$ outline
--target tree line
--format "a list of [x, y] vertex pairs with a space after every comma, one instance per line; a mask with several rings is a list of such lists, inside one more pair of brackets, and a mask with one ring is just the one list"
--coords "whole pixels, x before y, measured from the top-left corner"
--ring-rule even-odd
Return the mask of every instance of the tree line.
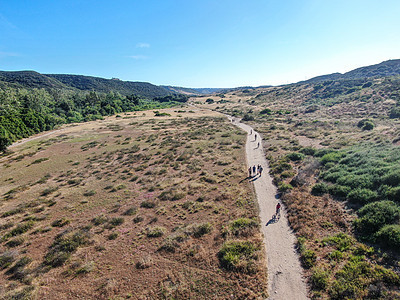
[[133, 94], [124, 96], [117, 92], [112, 92], [104, 93], [93, 91], [89, 92], [63, 89], [34, 89], [18, 88], [1, 84], [0, 89], [0, 151], [5, 151], [8, 145], [17, 140], [44, 131], [53, 129], [57, 125], [68, 123], [81, 122], [100, 119], [104, 116], [114, 115], [122, 112], [166, 108], [188, 100], [186, 96], [176, 95], [152, 99], [145, 99]]

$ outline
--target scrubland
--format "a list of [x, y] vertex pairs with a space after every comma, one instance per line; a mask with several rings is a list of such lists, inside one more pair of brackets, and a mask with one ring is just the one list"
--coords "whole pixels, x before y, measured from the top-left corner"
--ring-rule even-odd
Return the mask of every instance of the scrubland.
[[266, 296], [266, 273], [264, 253], [261, 242], [257, 209], [251, 185], [242, 179], [247, 176], [244, 155], [245, 134], [233, 126], [221, 115], [189, 109], [127, 113], [87, 123], [67, 125], [50, 135], [25, 142], [13, 147], [0, 160], [0, 270], [0, 292], [2, 299], [61, 299], [84, 298], [115, 299], [258, 299]]
[[400, 153], [399, 149], [400, 133], [400, 113], [399, 77], [373, 79], [334, 81], [312, 84], [299, 84], [277, 87], [242, 90], [214, 96], [193, 98], [191, 101], [199, 106], [240, 117], [258, 131], [264, 139], [263, 146], [270, 165], [270, 172], [281, 194], [281, 199], [287, 209], [289, 222], [298, 237], [298, 250], [310, 288], [310, 297], [314, 299], [395, 299], [399, 298], [400, 274], [399, 252], [400, 240], [400, 193]]

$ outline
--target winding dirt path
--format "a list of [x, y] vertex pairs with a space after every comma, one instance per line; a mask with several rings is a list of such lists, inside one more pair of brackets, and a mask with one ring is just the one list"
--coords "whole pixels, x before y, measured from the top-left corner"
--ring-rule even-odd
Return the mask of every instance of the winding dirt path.
[[[261, 136], [252, 128], [246, 124], [240, 123], [239, 119], [228, 117], [232, 123], [248, 133], [246, 145], [246, 154], [248, 166], [261, 165], [264, 169], [261, 177], [257, 176], [252, 179], [257, 197], [260, 211], [260, 216], [266, 251], [268, 271], [268, 287], [269, 299], [274, 300], [295, 300], [308, 299], [307, 294], [307, 287], [304, 279], [302, 275], [302, 270], [297, 252], [295, 248], [296, 239], [288, 224], [285, 211], [283, 210], [278, 218], [273, 217], [275, 213], [276, 205], [278, 203], [276, 187], [272, 184], [272, 179], [269, 175], [269, 168], [263, 150]], [[257, 138], [255, 140], [255, 134], [257, 134]]]

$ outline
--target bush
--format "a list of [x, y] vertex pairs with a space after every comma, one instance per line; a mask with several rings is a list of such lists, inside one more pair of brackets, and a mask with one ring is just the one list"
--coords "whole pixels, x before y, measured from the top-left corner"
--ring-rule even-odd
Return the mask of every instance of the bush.
[[148, 237], [159, 237], [163, 235], [166, 231], [167, 230], [163, 227], [152, 227], [147, 228], [147, 233], [146, 233]]
[[344, 233], [338, 233], [338, 234], [328, 237], [327, 237], [322, 240], [322, 244], [325, 246], [327, 245], [334, 246], [337, 250], [341, 251], [345, 251], [349, 249], [354, 243], [354, 240], [348, 235]]
[[314, 266], [316, 261], [316, 255], [314, 251], [312, 250], [305, 250], [301, 255], [301, 261], [304, 267], [308, 269]]
[[219, 260], [222, 267], [228, 270], [236, 271], [240, 271], [246, 273], [252, 273], [254, 270], [254, 260], [257, 259], [256, 252], [259, 248], [250, 241], [229, 241], [224, 243], [222, 247], [218, 253]]
[[292, 161], [300, 161], [304, 159], [305, 155], [301, 153], [295, 152], [293, 152], [286, 155], [286, 157], [290, 159]]
[[355, 228], [362, 236], [367, 237], [376, 232], [384, 226], [397, 223], [400, 217], [400, 210], [399, 206], [395, 203], [391, 201], [380, 201], [371, 203], [366, 205], [359, 210], [358, 214], [360, 218], [355, 220], [354, 224]]
[[258, 226], [258, 222], [256, 220], [247, 218], [240, 218], [231, 222], [229, 226], [229, 232], [234, 235], [237, 236], [248, 236], [253, 230], [255, 228]]
[[342, 197], [346, 197], [347, 195], [351, 190], [351, 188], [350, 187], [336, 184], [335, 185], [331, 185], [328, 187], [329, 191], [330, 194], [335, 196]]
[[357, 127], [361, 128], [363, 130], [372, 130], [374, 127], [375, 126], [372, 120], [368, 119], [363, 119], [358, 122]]
[[278, 187], [279, 191], [283, 193], [291, 190], [292, 189], [293, 189], [292, 185], [288, 183], [282, 182], [281, 181], [278, 185]]
[[204, 223], [198, 224], [193, 224], [186, 229], [186, 233], [195, 237], [198, 238], [206, 234], [210, 233], [212, 229], [212, 225], [208, 222]]
[[400, 118], [400, 106], [393, 108], [390, 112], [390, 113], [389, 117], [392, 118]]
[[364, 204], [375, 201], [376, 200], [378, 196], [377, 192], [371, 190], [369, 189], [359, 188], [349, 192], [347, 196], [348, 200], [355, 203]]
[[394, 224], [390, 225], [386, 225], [383, 227], [375, 234], [376, 240], [378, 242], [382, 245], [386, 247], [391, 248], [394, 250], [398, 250], [400, 247], [400, 225], [398, 224]]
[[88, 232], [81, 230], [74, 232], [65, 231], [61, 234], [57, 235], [54, 241], [44, 259], [45, 259], [44, 263], [53, 267], [57, 267], [62, 265], [68, 260], [72, 253], [76, 251], [79, 247], [88, 243], [90, 236]]
[[327, 184], [322, 182], [320, 183], [318, 183], [313, 186], [311, 192], [314, 195], [321, 195], [325, 194], [329, 192], [329, 188]]
[[322, 290], [326, 288], [328, 284], [329, 274], [325, 269], [319, 268], [315, 268], [313, 271], [311, 278], [312, 287], [318, 290]]
[[66, 218], [62, 218], [57, 220], [56, 220], [50, 224], [54, 227], [62, 227], [69, 224], [70, 222], [70, 220]]
[[322, 156], [321, 160], [320, 160], [323, 165], [325, 165], [330, 162], [337, 162], [343, 157], [343, 153], [339, 152], [331, 152]]

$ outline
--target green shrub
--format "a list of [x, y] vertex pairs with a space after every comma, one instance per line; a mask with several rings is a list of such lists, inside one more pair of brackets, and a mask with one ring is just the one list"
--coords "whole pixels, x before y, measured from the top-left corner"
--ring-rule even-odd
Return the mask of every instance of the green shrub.
[[57, 267], [62, 265], [68, 260], [72, 253], [76, 251], [80, 246], [85, 245], [89, 242], [90, 236], [88, 232], [83, 230], [79, 230], [75, 232], [66, 231], [56, 236], [54, 241], [44, 259], [44, 263], [53, 267]]
[[222, 247], [218, 253], [219, 260], [222, 267], [228, 270], [236, 271], [240, 271], [246, 273], [254, 273], [254, 262], [257, 258], [256, 252], [260, 249], [250, 241], [229, 241], [224, 243]]
[[314, 289], [321, 290], [325, 289], [328, 286], [329, 272], [322, 268], [314, 268], [311, 277], [311, 282]]
[[394, 250], [398, 250], [400, 247], [400, 225], [398, 224], [394, 224], [390, 225], [386, 225], [381, 228], [375, 235], [376, 241], [380, 243], [382, 245], [386, 247], [391, 248]]
[[210, 233], [212, 229], [212, 225], [208, 222], [205, 223], [195, 224], [190, 225], [186, 230], [186, 233], [198, 238], [206, 234]]
[[391, 201], [381, 201], [375, 202], [368, 204], [363, 207], [358, 211], [358, 215], [360, 218], [355, 220], [354, 225], [356, 230], [365, 238], [369, 238], [383, 226], [397, 223], [400, 217], [400, 207], [395, 203]]
[[315, 153], [316, 151], [317, 150], [311, 147], [305, 147], [301, 149], [300, 152], [305, 155], [309, 155], [313, 156]]
[[375, 126], [375, 125], [372, 120], [368, 119], [363, 119], [358, 122], [357, 127], [361, 128], [363, 130], [372, 130]]
[[108, 222], [108, 218], [102, 215], [98, 216], [92, 219], [91, 222], [96, 226], [103, 224], [107, 222]]
[[146, 235], [149, 237], [159, 237], [163, 235], [166, 231], [167, 230], [163, 227], [162, 227], [156, 226], [158, 227], [148, 227], [146, 231], [147, 231]]
[[322, 159], [321, 157], [320, 162], [324, 165], [325, 165], [330, 162], [337, 162], [343, 157], [343, 153], [339, 152], [331, 152], [322, 156]]
[[349, 249], [354, 243], [354, 242], [353, 238], [348, 235], [344, 233], [338, 233], [338, 234], [322, 239], [322, 243], [324, 246], [329, 245], [334, 246], [337, 250], [341, 251], [345, 251]]
[[305, 250], [301, 255], [301, 261], [304, 267], [308, 269], [314, 266], [316, 261], [316, 255], [314, 251], [312, 250]]
[[120, 217], [114, 217], [108, 222], [109, 226], [108, 228], [112, 228], [123, 224], [124, 222], [124, 218]]
[[15, 260], [18, 253], [15, 251], [9, 251], [2, 253], [0, 256], [0, 269], [4, 269], [10, 266]]
[[124, 215], [131, 216], [135, 214], [136, 214], [137, 210], [137, 209], [136, 207], [132, 207], [128, 209], [124, 212]]
[[11, 240], [6, 243], [6, 246], [9, 247], [16, 247], [23, 244], [24, 242], [24, 238], [22, 237], [18, 237], [16, 238]]
[[62, 227], [69, 224], [70, 222], [70, 220], [66, 218], [63, 218], [53, 221], [51, 225], [54, 227]]
[[373, 191], [369, 189], [362, 188], [358, 188], [354, 190], [353, 190], [348, 193], [347, 198], [350, 201], [355, 203], [364, 204], [372, 202], [376, 200], [378, 196], [377, 192]]
[[300, 161], [304, 159], [305, 155], [301, 153], [295, 152], [293, 152], [286, 155], [286, 157], [292, 161]]
[[327, 184], [322, 182], [315, 184], [312, 188], [311, 193], [314, 195], [321, 195], [325, 194], [329, 192], [329, 188]]
[[117, 238], [119, 234], [115, 232], [110, 234], [109, 234], [107, 238], [110, 240], [115, 240]]
[[13, 236], [19, 235], [24, 233], [31, 229], [34, 226], [35, 222], [33, 221], [28, 221], [28, 222], [20, 224], [18, 224], [16, 228], [12, 229], [9, 233], [5, 235], [5, 239], [6, 238]]
[[154, 208], [156, 206], [156, 202], [155, 201], [147, 200], [142, 202], [141, 201], [140, 207], [147, 208]]
[[328, 186], [329, 192], [332, 195], [340, 197], [346, 197], [347, 195], [351, 190], [351, 188], [346, 186], [335, 184], [334, 185], [330, 185]]
[[288, 183], [282, 182], [281, 181], [278, 185], [278, 187], [279, 191], [283, 193], [291, 190], [292, 189], [293, 189], [292, 185]]
[[232, 234], [236, 236], [249, 236], [258, 225], [258, 223], [256, 220], [247, 218], [240, 218], [231, 222], [228, 227], [228, 232], [225, 232]]

